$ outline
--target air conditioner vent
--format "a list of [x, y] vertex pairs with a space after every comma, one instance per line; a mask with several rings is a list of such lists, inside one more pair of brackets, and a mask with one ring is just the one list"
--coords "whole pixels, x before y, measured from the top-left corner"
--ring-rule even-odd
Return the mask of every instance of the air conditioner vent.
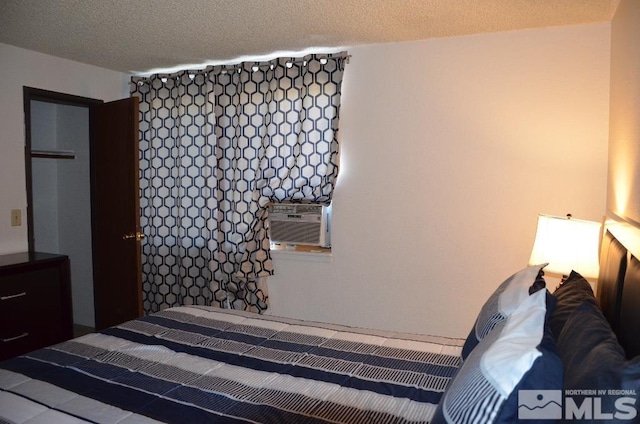
[[329, 233], [330, 207], [321, 205], [305, 204], [277, 203], [279, 204], [272, 204], [269, 208], [269, 234], [271, 242], [275, 243], [294, 244], [301, 244], [328, 247], [330, 246], [330, 231]]

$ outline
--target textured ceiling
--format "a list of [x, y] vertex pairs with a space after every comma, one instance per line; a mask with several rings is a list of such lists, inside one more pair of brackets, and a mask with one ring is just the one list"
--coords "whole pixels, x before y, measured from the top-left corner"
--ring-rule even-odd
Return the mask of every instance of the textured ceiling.
[[315, 48], [333, 48], [375, 43], [382, 43], [481, 33], [610, 21], [620, 0], [0, 0], [0, 42], [123, 72], [146, 73], [163, 69], [224, 62], [232, 62], [251, 57], [272, 55], [279, 52], [298, 52]]

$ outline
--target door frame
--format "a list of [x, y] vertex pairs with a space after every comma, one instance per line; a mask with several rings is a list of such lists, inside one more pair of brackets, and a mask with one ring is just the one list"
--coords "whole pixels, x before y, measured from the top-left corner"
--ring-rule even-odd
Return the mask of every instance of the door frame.
[[[25, 127], [25, 167], [27, 199], [27, 218], [28, 240], [28, 251], [31, 253], [35, 251], [34, 223], [33, 218], [33, 192], [31, 146], [32, 144], [31, 125], [31, 101], [36, 101], [89, 108], [89, 150], [93, 152], [94, 135], [93, 124], [93, 112], [94, 106], [104, 103], [100, 100], [67, 94], [47, 90], [24, 86], [23, 92]], [[94, 177], [91, 171], [90, 184], [90, 201], [93, 217], [94, 201]], [[90, 153], [90, 169], [92, 169], [94, 160], [92, 153]], [[94, 231], [94, 223], [92, 218], [91, 229], [92, 235]]]
[[[126, 119], [132, 133], [127, 133], [135, 143], [134, 174], [131, 178], [138, 182], [137, 168], [138, 160], [138, 104], [136, 98], [133, 110], [126, 109], [126, 116], [121, 116], [113, 109], [114, 105], [121, 105], [132, 102], [133, 98], [122, 99], [106, 103], [102, 100], [66, 94], [24, 86], [23, 91], [25, 122], [25, 166], [27, 198], [28, 252], [33, 253], [35, 248], [33, 197], [32, 160], [31, 150], [32, 142], [31, 101], [37, 101], [89, 108], [89, 173], [90, 206], [91, 255], [93, 260], [92, 269], [94, 295], [93, 299], [95, 324], [98, 330], [104, 328], [101, 323], [113, 320], [114, 314], [104, 313], [104, 302], [120, 301], [117, 296], [95, 296], [105, 284], [103, 276], [105, 267], [100, 265], [96, 266], [100, 261], [95, 259], [105, 258], [101, 254], [106, 241], [102, 232], [101, 209], [103, 197], [101, 191], [106, 187], [103, 183], [115, 177], [110, 167], [106, 180], [104, 173], [104, 157], [110, 157], [110, 152], [117, 152], [123, 149], [110, 149], [120, 144], [112, 145], [110, 140], [105, 140], [105, 134], [110, 134], [114, 130], [120, 130], [119, 126], [114, 124], [113, 119]], [[143, 309], [141, 278], [141, 261], [139, 240], [136, 236], [136, 243], [138, 251], [136, 255], [136, 304], [126, 304], [121, 308], [106, 308], [106, 310], [120, 311], [120, 315], [127, 315], [126, 320], [141, 316]], [[136, 210], [136, 225], [123, 231], [139, 231], [139, 210]], [[136, 184], [135, 197], [139, 202], [139, 191]], [[137, 202], [133, 208], [139, 209]], [[118, 194], [121, 189], [115, 189]], [[124, 282], [130, 281], [125, 278]]]
[[[104, 103], [102, 100], [78, 96], [41, 89], [23, 86], [24, 115], [25, 123], [25, 144], [24, 148], [27, 203], [26, 213], [27, 217], [28, 241], [28, 249], [29, 253], [35, 252], [34, 218], [33, 209], [33, 189], [31, 149], [32, 143], [31, 101], [37, 101], [55, 104], [88, 108], [89, 114], [89, 146], [90, 156], [89, 160], [90, 174], [90, 181], [91, 235], [95, 233], [94, 211], [95, 207], [95, 181], [93, 169], [95, 160], [94, 155], [95, 110], [96, 106]], [[92, 236], [92, 256], [95, 249], [95, 238]], [[95, 318], [95, 295], [94, 297], [94, 320]], [[95, 266], [92, 271], [95, 280]]]

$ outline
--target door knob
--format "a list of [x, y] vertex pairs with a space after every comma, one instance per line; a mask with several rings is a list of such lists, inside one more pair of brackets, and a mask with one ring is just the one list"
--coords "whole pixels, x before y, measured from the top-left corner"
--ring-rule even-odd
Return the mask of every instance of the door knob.
[[131, 233], [123, 235], [123, 240], [130, 240], [134, 239], [137, 241], [141, 241], [145, 236], [146, 235], [141, 232], [135, 232]]

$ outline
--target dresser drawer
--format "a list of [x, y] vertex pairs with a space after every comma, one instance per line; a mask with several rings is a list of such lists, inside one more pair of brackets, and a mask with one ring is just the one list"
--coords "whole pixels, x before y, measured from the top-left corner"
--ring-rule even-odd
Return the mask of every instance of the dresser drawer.
[[55, 344], [61, 341], [57, 335], [59, 332], [53, 333], [41, 328], [24, 328], [14, 332], [2, 332], [6, 334], [0, 335], [0, 360], [2, 360], [16, 356], [47, 346]]
[[68, 259], [62, 256], [61, 259], [42, 263], [33, 263], [28, 266], [0, 270], [0, 360], [4, 359], [59, 342], [70, 338], [70, 305], [68, 297]]
[[3, 324], [0, 329], [0, 341], [6, 346], [14, 344], [21, 344], [35, 337], [43, 342], [47, 340], [58, 340], [60, 336], [61, 312], [61, 296], [59, 272], [56, 268], [44, 268], [14, 275], [6, 284], [0, 284], [0, 320]]

